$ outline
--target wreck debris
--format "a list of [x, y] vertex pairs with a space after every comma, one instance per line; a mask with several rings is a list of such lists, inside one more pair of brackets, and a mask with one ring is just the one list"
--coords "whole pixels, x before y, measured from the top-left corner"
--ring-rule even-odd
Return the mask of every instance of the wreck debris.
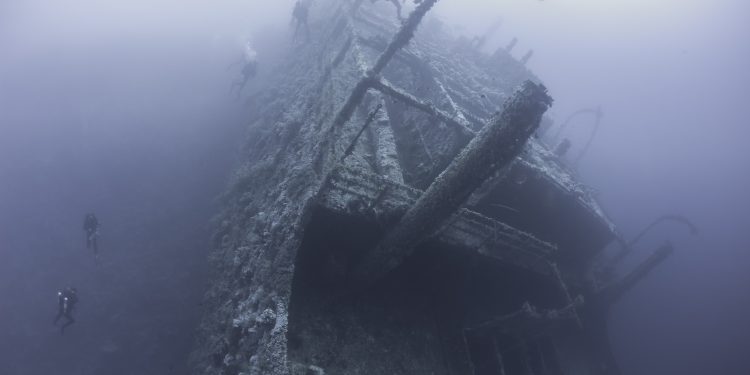
[[[405, 46], [412, 38], [416, 29], [424, 16], [438, 0], [425, 0], [412, 12], [389, 44], [385, 51], [381, 54], [372, 68], [366, 72], [366, 76], [361, 79], [352, 91], [349, 97], [334, 119], [333, 123], [324, 137], [315, 164], [316, 170], [320, 171], [322, 161], [326, 154], [329, 150], [332, 143], [337, 137], [340, 129], [351, 117], [356, 107], [360, 105], [369, 87], [370, 78], [378, 75], [390, 61], [398, 50]], [[354, 5], [355, 9], [361, 5], [361, 1]]]
[[534, 53], [534, 49], [530, 50], [520, 59], [520, 63], [524, 65], [526, 65], [529, 60], [530, 60]]
[[393, 57], [397, 51], [406, 46], [413, 37], [416, 29], [427, 12], [433, 7], [437, 0], [423, 0], [408, 17], [404, 22], [400, 30], [394, 37], [384, 52], [379, 57], [370, 71], [370, 76], [374, 76], [380, 74]]
[[577, 324], [581, 329], [583, 326], [581, 320], [575, 308], [576, 302], [580, 300], [579, 304], [583, 302], [583, 297], [579, 295], [575, 300], [571, 297], [569, 288], [558, 267], [556, 263], [551, 263], [550, 266], [552, 269], [560, 289], [568, 305], [573, 307], [572, 313]]
[[491, 330], [497, 330], [503, 333], [510, 333], [522, 336], [533, 336], [536, 332], [535, 328], [542, 328], [541, 325], [547, 323], [565, 321], [574, 321], [578, 319], [576, 309], [583, 306], [584, 302], [583, 298], [579, 296], [568, 305], [560, 309], [540, 310], [531, 305], [528, 301], [524, 303], [520, 309], [514, 312], [481, 323], [465, 329], [470, 332], [485, 332]]
[[601, 106], [589, 108], [584, 108], [576, 111], [569, 115], [557, 129], [557, 130], [550, 140], [552, 144], [555, 144], [559, 139], [561, 135], [567, 128], [573, 119], [579, 116], [587, 114], [592, 114], [595, 118], [599, 118], [603, 115], [601, 112]]
[[690, 234], [695, 236], [699, 233], [698, 228], [686, 217], [682, 215], [670, 214], [666, 214], [657, 218], [644, 228], [641, 232], [628, 242], [621, 242], [621, 248], [608, 263], [607, 268], [611, 270], [612, 269], [631, 253], [634, 247], [640, 240], [646, 234], [657, 225], [663, 222], [673, 222], [685, 225], [689, 230]]
[[[502, 223], [468, 210], [461, 209], [442, 228], [439, 238], [440, 242], [453, 246], [467, 248], [485, 257], [505, 261], [543, 275], [551, 275], [548, 258], [553, 256], [556, 249], [550, 244]], [[343, 213], [347, 211], [347, 202], [358, 201], [365, 207], [376, 207], [385, 214], [403, 212], [413, 205], [422, 194], [419, 190], [388, 180], [384, 180], [379, 176], [356, 173], [346, 168], [340, 168], [329, 181], [329, 187], [321, 197], [320, 205], [333, 212]]]
[[418, 109], [435, 117], [447, 124], [451, 125], [467, 137], [473, 137], [475, 133], [468, 126], [467, 122], [459, 118], [455, 118], [440, 110], [430, 103], [422, 101], [400, 89], [396, 88], [386, 81], [372, 79], [374, 80], [370, 80], [371, 87], [383, 93], [393, 97], [406, 103], [413, 107]]
[[667, 242], [659, 247], [644, 261], [633, 270], [620, 280], [614, 282], [604, 288], [600, 292], [610, 305], [616, 302], [623, 295], [649, 274], [655, 268], [675, 251], [671, 243]]
[[[506, 374], [587, 373], [596, 375], [616, 373], [616, 364], [608, 347], [604, 291], [588, 278], [592, 261], [618, 233], [590, 193], [548, 147], [530, 135], [550, 101], [533, 73], [504, 50], [490, 56], [439, 28], [411, 37], [419, 19], [435, 1], [423, 3], [401, 27], [368, 1], [318, 0], [328, 10], [310, 42], [299, 46], [282, 64], [271, 88], [255, 98], [247, 157], [237, 173], [241, 183], [231, 186], [211, 257], [217, 276], [207, 292], [205, 317], [198, 332], [193, 359], [195, 375], [396, 374]], [[655, 266], [643, 265], [620, 282], [609, 284], [613, 296], [628, 288]], [[513, 89], [528, 80], [520, 91], [514, 96]]]
[[472, 40], [472, 44], [476, 49], [481, 50], [489, 39], [491, 39], [497, 31], [502, 26], [503, 22], [502, 18], [498, 17], [490, 26], [487, 30], [482, 36], [476, 37]]
[[558, 129], [548, 142], [552, 145], [558, 144], [555, 147], [562, 150], [563, 146], [566, 152], [570, 145], [570, 139], [564, 138], [561, 143], [557, 143], [563, 133], [569, 126], [572, 120], [582, 115], [589, 114], [594, 116], [594, 122], [586, 142], [577, 156], [573, 160], [573, 166], [577, 166], [582, 158], [586, 155], [600, 127], [601, 121], [603, 117], [603, 112], [601, 106], [599, 106], [592, 108], [585, 108], [574, 112], [566, 118], [564, 122], [556, 128]]
[[557, 157], [564, 157], [567, 153], [572, 145], [571, 142], [568, 138], [564, 138], [555, 148], [554, 153]]
[[643, 236], [655, 226], [659, 223], [669, 221], [683, 224], [689, 228], [690, 234], [697, 235], [699, 231], [696, 225], [691, 222], [688, 218], [682, 215], [672, 214], [667, 214], [659, 217], [646, 227], [636, 236], [628, 243], [628, 247], [631, 247], [637, 243]]
[[559, 126], [553, 137], [550, 138], [551, 145], [557, 143], [562, 133], [566, 130], [573, 119], [581, 115], [590, 114], [594, 115], [595, 121], [593, 125], [592, 130], [586, 143], [579, 154], [575, 159], [573, 164], [577, 165], [582, 158], [586, 154], [596, 135], [600, 126], [601, 120], [603, 117], [603, 112], [601, 106], [599, 106], [592, 108], [585, 108], [574, 112], [566, 118], [564, 122]]
[[476, 136], [406, 213], [399, 223], [375, 249], [365, 257], [358, 270], [358, 276], [369, 282], [373, 281], [397, 266], [413, 249], [420, 242], [430, 235], [464, 203], [471, 193], [496, 171], [512, 161], [519, 153], [527, 140], [538, 126], [542, 115], [551, 103], [551, 98], [547, 95], [544, 87], [527, 81], [512, 98], [505, 103], [503, 112], [484, 128]]
[[340, 162], [343, 162], [347, 156], [351, 154], [361, 136], [373, 121], [380, 111], [382, 107], [382, 104], [378, 104], [374, 110], [370, 112], [367, 119], [361, 128], [345, 151], [340, 160]]
[[445, 85], [437, 79], [433, 77], [433, 80], [439, 89], [442, 96], [447, 104], [448, 105], [458, 121], [459, 122], [468, 126], [468, 122], [463, 112], [464, 112], [457, 104], [452, 97], [445, 87]]
[[518, 40], [515, 36], [504, 49], [509, 53], [512, 52], [518, 41]]
[[[398, 183], [403, 183], [403, 172], [399, 163], [395, 140], [391, 125], [391, 121], [386, 110], [382, 110], [377, 112], [375, 120], [375, 125], [372, 129], [371, 133], [374, 140], [374, 145], [377, 170], [381, 175], [388, 179]], [[370, 107], [375, 106], [385, 107], [385, 98], [380, 93], [370, 93], [371, 101]]]

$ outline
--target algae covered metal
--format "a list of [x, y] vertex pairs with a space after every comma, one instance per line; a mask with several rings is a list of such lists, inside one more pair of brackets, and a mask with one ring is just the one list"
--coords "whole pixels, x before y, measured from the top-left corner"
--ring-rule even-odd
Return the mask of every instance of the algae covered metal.
[[603, 248], [619, 236], [583, 183], [534, 135], [551, 100], [539, 79], [503, 48], [488, 56], [467, 40], [453, 36], [428, 12], [436, 1], [422, 0], [404, 22], [381, 13], [377, 2], [320, 0], [312, 8], [311, 17], [319, 19], [308, 44], [300, 44], [276, 72], [274, 84], [253, 100], [254, 109], [244, 159], [224, 197], [225, 207], [218, 220], [211, 257], [215, 277], [206, 295], [206, 312], [198, 333], [192, 364], [195, 374], [618, 374], [607, 340], [606, 323], [610, 291], [624, 291], [669, 254], [665, 249], [623, 281], [601, 286], [595, 262]]

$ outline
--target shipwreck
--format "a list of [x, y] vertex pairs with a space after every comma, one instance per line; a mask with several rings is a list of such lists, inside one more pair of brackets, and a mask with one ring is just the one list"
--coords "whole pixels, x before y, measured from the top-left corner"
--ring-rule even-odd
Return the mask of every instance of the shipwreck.
[[531, 54], [520, 60], [510, 54], [511, 47], [484, 54], [473, 41], [453, 36], [436, 20], [426, 16], [436, 0], [422, 0], [403, 23], [372, 1], [319, 0], [310, 12], [314, 25], [309, 43], [301, 43], [278, 70], [273, 84], [252, 100], [253, 111], [243, 160], [224, 197], [226, 205], [218, 220], [211, 260], [215, 274], [206, 296], [205, 311], [191, 360], [195, 374], [384, 374], [619, 374], [609, 343], [606, 322], [609, 306], [673, 251], [668, 244], [658, 249], [648, 260], [620, 278], [611, 273], [602, 253], [606, 246], [624, 242], [589, 190], [539, 135], [539, 124], [551, 121], [543, 115], [553, 101], [540, 81], [524, 64]]

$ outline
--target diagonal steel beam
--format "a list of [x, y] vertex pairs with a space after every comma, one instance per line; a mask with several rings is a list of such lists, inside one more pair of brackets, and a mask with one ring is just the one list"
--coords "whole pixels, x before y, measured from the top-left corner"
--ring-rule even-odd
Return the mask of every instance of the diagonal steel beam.
[[361, 104], [368, 89], [370, 77], [373, 77], [381, 73], [382, 71], [392, 59], [394, 55], [412, 39], [416, 30], [424, 16], [438, 0], [424, 0], [420, 4], [409, 16], [400, 29], [395, 35], [384, 52], [380, 55], [375, 64], [355, 86], [344, 104], [335, 117], [331, 126], [324, 135], [319, 149], [318, 154], [315, 158], [314, 166], [317, 171], [322, 171], [322, 162], [337, 137], [338, 132], [343, 125], [350, 120], [356, 108]]
[[369, 82], [372, 88], [401, 101], [432, 116], [433, 116], [445, 123], [452, 126], [458, 130], [465, 136], [472, 138], [476, 133], [470, 128], [468, 122], [452, 116], [445, 112], [437, 108], [431, 103], [417, 98], [401, 89], [395, 87], [387, 81], [383, 79], [377, 79], [373, 78]]
[[414, 248], [440, 228], [443, 223], [458, 210], [472, 192], [497, 170], [502, 168], [515, 159], [539, 124], [542, 115], [551, 104], [551, 100], [543, 86], [527, 81], [504, 106], [504, 111], [480, 131], [448, 167], [435, 180], [375, 249], [367, 253], [355, 270], [355, 274], [365, 283], [374, 282], [399, 265], [409, 255], [413, 252]]

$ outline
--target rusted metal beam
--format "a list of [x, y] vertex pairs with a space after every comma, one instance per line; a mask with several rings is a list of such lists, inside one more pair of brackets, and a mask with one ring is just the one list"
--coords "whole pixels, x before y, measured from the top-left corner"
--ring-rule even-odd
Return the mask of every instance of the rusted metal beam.
[[454, 117], [439, 109], [429, 102], [421, 100], [414, 96], [402, 90], [395, 87], [383, 79], [373, 79], [369, 81], [372, 88], [403, 102], [432, 116], [447, 124], [452, 126], [459, 131], [463, 135], [470, 138], [474, 136], [475, 132], [469, 128], [468, 122], [459, 118]]
[[[315, 171], [322, 172], [323, 168], [323, 161], [335, 141], [341, 128], [344, 124], [350, 120], [356, 108], [361, 104], [370, 85], [370, 78], [380, 74], [397, 52], [407, 44], [413, 37], [415, 31], [424, 16], [438, 0], [424, 0], [410, 15], [399, 30], [395, 35], [384, 52], [380, 55], [375, 64], [355, 86], [344, 104], [335, 117], [331, 126], [324, 135], [314, 163]], [[359, 4], [355, 3], [355, 11]]]
[[575, 118], [581, 115], [587, 114], [591, 114], [595, 116], [596, 121], [597, 125], [603, 115], [601, 108], [601, 106], [598, 106], [594, 108], [585, 108], [574, 112], [566, 118], [564, 122], [559, 126], [556, 132], [550, 141], [553, 145], [559, 141], [561, 135], [571, 122]]
[[578, 317], [576, 310], [585, 304], [583, 298], [579, 296], [560, 309], [538, 309], [530, 304], [529, 302], [525, 302], [520, 309], [514, 312], [488, 320], [474, 326], [466, 328], [466, 332], [477, 333], [491, 331], [498, 331], [510, 333], [526, 334], [533, 337], [533, 329], [537, 328], [544, 332], [546, 324], [564, 321], [576, 321]]
[[[567, 305], [572, 305], [574, 301], [571, 295], [568, 287], [556, 263], [551, 263], [550, 265], [556, 278], [562, 294], [566, 301]], [[578, 326], [581, 327], [583, 326], [577, 311], [574, 307], [572, 312]], [[578, 296], [577, 299], [581, 299], [584, 297]]]
[[530, 60], [534, 53], [534, 51], [533, 50], [529, 50], [521, 59], [520, 62], [521, 64], [526, 65], [529, 60]]
[[379, 103], [370, 113], [367, 118], [364, 124], [349, 145], [340, 159], [340, 162], [343, 163], [347, 156], [349, 156], [354, 150], [361, 136], [364, 132], [375, 119], [378, 114], [383, 106]]
[[435, 4], [439, 0], [423, 0], [404, 22], [398, 33], [396, 33], [386, 49], [379, 57], [371, 70], [372, 75], [380, 74], [396, 53], [399, 50], [408, 44], [413, 37], [416, 29], [425, 15]]
[[[402, 48], [394, 57], [400, 60], [415, 71], [429, 74], [431, 82], [436, 85], [443, 95], [450, 103], [451, 107], [456, 111], [456, 116], [459, 117], [463, 116], [474, 124], [483, 124], [487, 121], [480, 121], [478, 117], [461, 106], [472, 102], [464, 94], [473, 91], [489, 92], [491, 90], [484, 85], [475, 82], [476, 86], [483, 87], [479, 90], [471, 90], [464, 86], [468, 77], [463, 77], [452, 80], [451, 84], [452, 88], [446, 82], [442, 82], [436, 77], [441, 76], [442, 80], [451, 75], [441, 71], [432, 63], [423, 60], [423, 58]], [[387, 47], [387, 42], [378, 38], [359, 38], [358, 42], [362, 45], [381, 52]], [[478, 115], [484, 116], [486, 113], [485, 109], [474, 108]], [[439, 56], [431, 56], [430, 59], [435, 59]], [[461, 100], [462, 104], [457, 103], [456, 99]], [[450, 62], [443, 62], [443, 64], [450, 64]], [[475, 101], [472, 106], [478, 105]], [[459, 73], [454, 71], [452, 74]]]
[[478, 50], [480, 50], [483, 48], [487, 41], [491, 39], [499, 29], [502, 26], [503, 22], [502, 18], [498, 17], [490, 26], [484, 34], [480, 37], [476, 37], [472, 42], [473, 46]]
[[627, 242], [622, 239], [619, 239], [621, 247], [619, 251], [614, 255], [605, 268], [606, 272], [612, 272], [617, 265], [632, 252], [632, 250], [642, 237], [658, 224], [664, 222], [672, 222], [685, 225], [693, 236], [698, 235], [699, 231], [696, 225], [691, 222], [687, 217], [681, 215], [671, 214], [667, 214], [658, 217], [647, 226], [634, 238]]
[[674, 252], [674, 247], [668, 242], [658, 248], [644, 261], [633, 270], [620, 280], [615, 282], [604, 288], [601, 292], [610, 305], [618, 300], [624, 294], [631, 289], [669, 256]]
[[474, 190], [495, 172], [515, 159], [538, 126], [543, 114], [551, 104], [552, 100], [542, 86], [527, 80], [504, 105], [504, 110], [482, 129], [447, 168], [436, 179], [401, 219], [394, 229], [390, 231], [377, 247], [367, 253], [355, 271], [355, 275], [365, 282], [375, 281], [400, 264], [413, 250], [420, 243], [432, 235], [452, 215], [456, 212]]
[[504, 49], [509, 53], [513, 50], [516, 45], [518, 41], [518, 40], [515, 36]]
[[401, 168], [394, 135], [384, 96], [380, 93], [376, 92], [369, 92], [370, 97], [367, 101], [371, 109], [379, 105], [383, 108], [376, 116], [374, 125], [371, 129], [371, 133], [373, 141], [373, 148], [375, 151], [375, 160], [378, 172], [381, 176], [398, 183], [403, 183], [403, 172]]

